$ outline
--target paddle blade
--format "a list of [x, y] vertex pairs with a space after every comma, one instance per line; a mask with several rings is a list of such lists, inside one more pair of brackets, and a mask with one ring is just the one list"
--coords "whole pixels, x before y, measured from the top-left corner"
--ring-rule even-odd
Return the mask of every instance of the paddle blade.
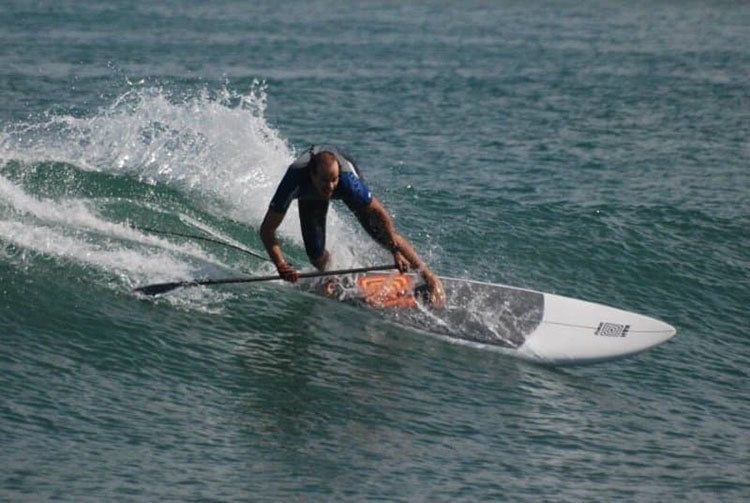
[[153, 296], [162, 294], [183, 286], [185, 286], [186, 282], [168, 282], [170, 283], [165, 283], [149, 285], [142, 287], [137, 288], [132, 291], [146, 295]]

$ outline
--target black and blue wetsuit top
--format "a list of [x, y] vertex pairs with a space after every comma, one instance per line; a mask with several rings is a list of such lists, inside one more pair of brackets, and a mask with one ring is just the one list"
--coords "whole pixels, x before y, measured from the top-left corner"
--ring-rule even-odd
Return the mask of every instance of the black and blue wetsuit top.
[[316, 145], [311, 147], [289, 166], [270, 203], [270, 209], [285, 215], [293, 199], [308, 200], [319, 200], [323, 199], [318, 193], [310, 179], [309, 166], [312, 156], [321, 152], [329, 152], [335, 156], [340, 167], [339, 182], [332, 195], [332, 199], [340, 199], [355, 213], [363, 209], [369, 205], [372, 199], [372, 195], [369, 189], [360, 177], [354, 162], [348, 155], [339, 148], [329, 145]]

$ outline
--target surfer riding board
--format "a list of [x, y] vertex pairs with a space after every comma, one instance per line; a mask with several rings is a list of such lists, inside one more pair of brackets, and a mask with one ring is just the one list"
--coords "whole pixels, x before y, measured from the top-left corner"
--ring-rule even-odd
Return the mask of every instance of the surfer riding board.
[[[311, 147], [289, 166], [272, 199], [260, 229], [260, 236], [281, 278], [295, 283], [300, 274], [285, 259], [275, 233], [293, 199], [297, 199], [303, 240], [309, 260], [320, 271], [326, 270], [332, 260], [326, 246], [326, 217], [330, 199], [341, 199], [355, 215], [368, 234], [378, 243], [392, 253], [399, 275], [364, 275], [357, 279], [357, 294], [351, 299], [375, 308], [397, 310], [399, 323], [457, 340], [509, 350], [532, 359], [561, 364], [572, 364], [605, 360], [639, 352], [667, 340], [675, 334], [674, 328], [657, 320], [600, 305], [548, 294], [487, 283], [437, 277], [422, 260], [408, 241], [396, 231], [389, 214], [364, 183], [352, 158], [339, 148], [328, 145], [317, 145]], [[326, 286], [328, 296], [336, 294], [334, 282]], [[402, 274], [411, 268], [419, 274]], [[429, 314], [424, 309], [420, 306], [429, 306]]]
[[[301, 289], [373, 310], [389, 321], [461, 344], [496, 350], [536, 362], [557, 365], [587, 364], [619, 358], [641, 352], [664, 342], [675, 335], [676, 330], [668, 324], [650, 317], [599, 304], [532, 290], [497, 284], [436, 276], [422, 260], [407, 239], [396, 232], [390, 215], [365, 185], [352, 159], [341, 150], [331, 146], [313, 146], [289, 166], [272, 199], [260, 229], [260, 235], [270, 258], [278, 270], [278, 276], [182, 281], [145, 286], [135, 290], [146, 295], [159, 295], [180, 287], [265, 281], [282, 279], [295, 284], [300, 278], [329, 278], [323, 284], [307, 283]], [[326, 217], [330, 199], [342, 199], [372, 238], [392, 253], [395, 264], [328, 271], [332, 259], [326, 248]], [[303, 240], [308, 257], [318, 271], [300, 273], [286, 261], [275, 234], [293, 199], [297, 199]], [[398, 268], [399, 274], [370, 273]]]
[[326, 219], [330, 199], [341, 199], [354, 214], [367, 233], [379, 244], [391, 252], [397, 267], [402, 273], [410, 269], [418, 271], [429, 288], [431, 304], [437, 308], [445, 305], [445, 294], [441, 281], [422, 260], [409, 241], [396, 231], [392, 219], [383, 205], [371, 192], [362, 179], [352, 158], [339, 148], [328, 145], [314, 145], [289, 166], [274, 195], [261, 225], [260, 235], [266, 249], [280, 276], [286, 281], [295, 282], [299, 279], [299, 274], [293, 266], [287, 262], [275, 234], [293, 200], [297, 198], [301, 230], [306, 252], [311, 263], [320, 271], [326, 270], [331, 262], [330, 254], [326, 249]]

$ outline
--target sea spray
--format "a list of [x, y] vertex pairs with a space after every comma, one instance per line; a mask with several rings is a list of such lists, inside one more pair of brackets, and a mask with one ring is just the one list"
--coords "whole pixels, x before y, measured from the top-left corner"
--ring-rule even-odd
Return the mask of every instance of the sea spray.
[[[129, 287], [143, 282], [186, 278], [207, 273], [206, 266], [229, 269], [238, 264], [223, 262], [194, 244], [173, 242], [138, 231], [138, 227], [171, 226], [175, 217], [188, 228], [211, 235], [226, 235], [206, 221], [227, 219], [242, 224], [243, 229], [258, 229], [277, 184], [297, 153], [266, 119], [267, 85], [256, 80], [245, 95], [232, 90], [226, 85], [218, 90], [201, 89], [179, 95], [161, 86], [145, 87], [138, 84], [89, 116], [46, 114], [35, 122], [9, 124], [0, 134], [0, 172], [9, 175], [0, 179], [0, 203], [4, 206], [1, 230], [3, 239], [42, 254], [95, 266], [123, 278], [123, 283]], [[370, 265], [390, 258], [375, 247], [344, 210], [340, 215], [335, 202], [329, 211], [328, 242], [336, 266]], [[296, 205], [292, 206], [279, 231], [287, 253], [300, 269], [306, 269]], [[66, 175], [43, 177], [34, 187], [30, 180], [46, 170]], [[107, 204], [128, 208], [113, 218]], [[269, 264], [252, 263], [252, 270], [268, 272]], [[118, 198], [111, 193], [118, 184], [128, 184], [129, 190], [117, 188]], [[255, 235], [251, 236], [254, 248], [263, 250]], [[180, 194], [181, 201], [171, 202], [169, 194]], [[155, 196], [148, 192], [152, 187], [162, 192]], [[92, 177], [107, 176], [106, 184]]]

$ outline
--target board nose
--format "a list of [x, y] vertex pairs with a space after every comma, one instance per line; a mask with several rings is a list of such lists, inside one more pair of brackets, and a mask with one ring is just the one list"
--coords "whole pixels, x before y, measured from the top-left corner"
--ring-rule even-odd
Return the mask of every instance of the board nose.
[[663, 327], [662, 329], [664, 332], [664, 339], [665, 341], [670, 339], [674, 337], [675, 336], [677, 331], [675, 327], [669, 324], [664, 322], [660, 322]]
[[675, 327], [663, 321], [653, 318], [649, 318], [650, 323], [645, 326], [641, 327], [638, 331], [644, 334], [649, 334], [654, 342], [662, 343], [674, 337], [677, 331]]

